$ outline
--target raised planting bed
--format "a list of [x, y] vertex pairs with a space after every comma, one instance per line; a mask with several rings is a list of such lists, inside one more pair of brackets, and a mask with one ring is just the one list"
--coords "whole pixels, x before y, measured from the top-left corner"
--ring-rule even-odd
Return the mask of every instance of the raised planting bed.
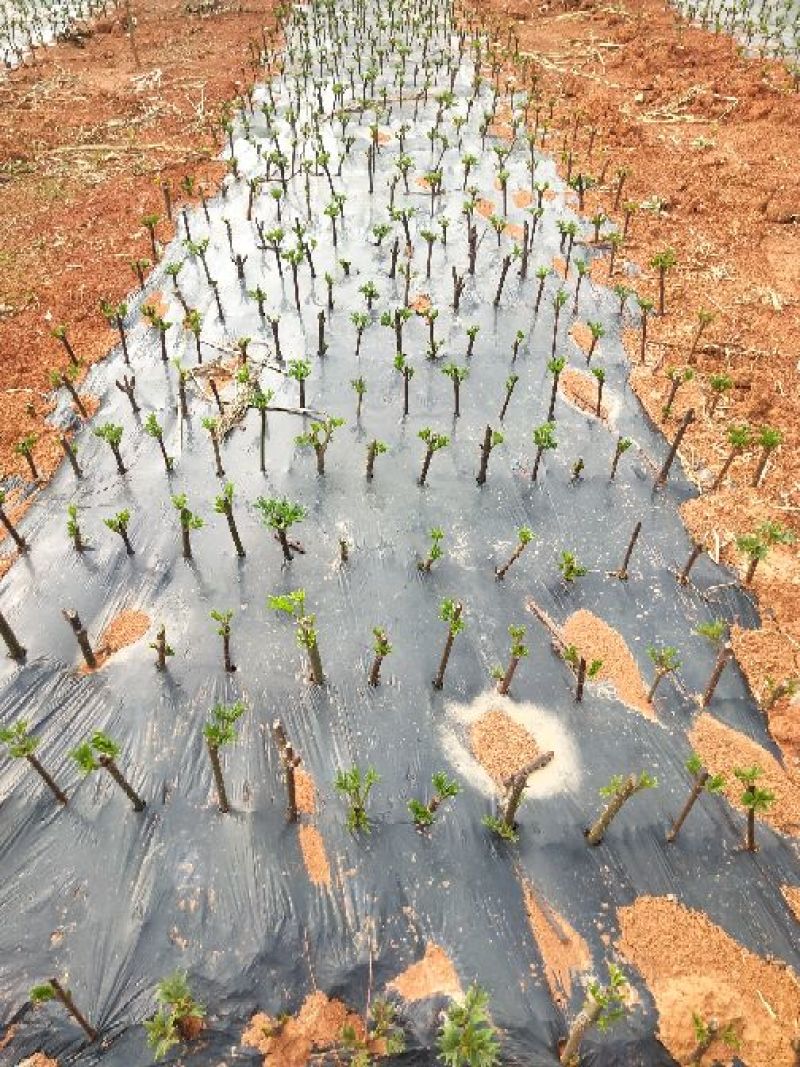
[[[0, 674], [3, 893], [0, 897], [0, 979], [15, 1058], [41, 1050], [65, 1063], [148, 1064], [154, 1051], [185, 1063], [432, 1063], [440, 1050], [455, 1064], [674, 1063], [715, 1007], [707, 985], [697, 1006], [664, 996], [665, 974], [650, 967], [647, 910], [663, 925], [663, 897], [756, 956], [794, 963], [797, 924], [784, 888], [797, 881], [790, 820], [757, 772], [756, 751], [776, 781], [779, 754], [728, 650], [729, 625], [756, 626], [756, 607], [732, 571], [695, 552], [677, 510], [695, 494], [680, 468], [684, 412], [665, 441], [632, 395], [620, 330], [640, 327], [642, 308], [591, 280], [591, 265], [607, 252], [539, 143], [547, 111], [528, 67], [508, 85], [478, 26], [446, 3], [369, 6], [359, 1], [295, 8], [259, 56], [276, 76], [244, 93], [227, 120], [229, 174], [219, 197], [181, 215], [178, 234], [126, 308], [125, 344], [90, 374], [102, 410], [75, 435], [77, 469], [66, 462], [15, 528], [24, 545], [0, 590], [9, 659]], [[594, 376], [603, 418], [571, 401], [561, 378], [572, 367]], [[774, 1064], [791, 1053], [791, 981], [781, 979]], [[749, 1064], [765, 1063], [758, 1029], [719, 1019]], [[725, 725], [723, 753], [707, 728], [694, 758], [690, 731], [701, 713]], [[600, 324], [590, 361], [576, 325]], [[774, 528], [758, 533], [767, 552], [781, 539]], [[471, 1022], [473, 1053], [455, 1053]], [[660, 1025], [665, 1003], [681, 1009]]]

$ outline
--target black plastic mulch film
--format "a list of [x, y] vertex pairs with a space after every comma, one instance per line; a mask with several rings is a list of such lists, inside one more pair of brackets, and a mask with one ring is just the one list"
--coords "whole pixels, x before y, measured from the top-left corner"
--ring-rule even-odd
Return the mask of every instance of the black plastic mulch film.
[[[667, 895], [704, 912], [750, 950], [798, 963], [797, 926], [778, 887], [798, 879], [791, 842], [759, 822], [759, 854], [742, 854], [743, 815], [716, 796], [700, 801], [673, 847], [664, 832], [687, 794], [688, 731], [715, 652], [693, 627], [718, 616], [756, 626], [756, 611], [731, 574], [702, 557], [685, 587], [674, 579], [691, 548], [676, 508], [694, 493], [677, 463], [663, 492], [652, 488], [668, 444], [649, 423], [629, 387], [617, 295], [585, 279], [576, 316], [571, 272], [556, 350], [585, 371], [584, 356], [567, 332], [574, 321], [598, 320], [606, 330], [592, 362], [605, 369], [610, 426], [557, 398], [556, 439], [532, 484], [533, 429], [547, 418], [556, 275], [550, 276], [535, 316], [536, 270], [559, 254], [558, 220], [577, 219], [549, 156], [536, 151], [535, 181], [549, 185], [524, 281], [513, 258], [498, 307], [493, 306], [503, 260], [521, 240], [518, 228], [501, 235], [479, 214], [477, 264], [454, 314], [451, 271], [467, 268], [462, 156], [477, 157], [468, 181], [502, 213], [495, 149], [510, 145], [479, 130], [494, 95], [488, 75], [475, 101], [469, 41], [461, 56], [446, 4], [370, 9], [360, 31], [352, 7], [292, 15], [286, 71], [271, 85], [276, 109], [267, 130], [267, 87], [257, 88], [247, 136], [239, 112], [232, 137], [240, 178], [187, 220], [194, 242], [208, 239], [207, 261], [225, 312], [222, 323], [200, 260], [176, 239], [128, 310], [127, 329], [141, 417], [113, 384], [126, 370], [119, 350], [92, 371], [87, 388], [102, 396], [100, 414], [77, 433], [82, 481], [64, 464], [20, 524], [31, 547], [3, 580], [0, 607], [29, 651], [25, 664], [0, 666], [0, 722], [26, 718], [42, 741], [38, 754], [71, 799], [62, 810], [22, 759], [0, 764], [0, 1023], [20, 1025], [0, 1060], [9, 1064], [40, 1048], [63, 1063], [136, 1065], [151, 1062], [143, 1028], [158, 980], [181, 967], [210, 1014], [202, 1039], [169, 1055], [186, 1063], [258, 1063], [259, 1054], [238, 1044], [253, 1011], [294, 1012], [315, 987], [363, 1012], [371, 977], [374, 996], [434, 941], [450, 955], [465, 988], [474, 979], [487, 989], [507, 1064], [550, 1064], [584, 995], [577, 982], [566, 1014], [553, 1004], [527, 920], [520, 876], [587, 940], [598, 976], [613, 956], [617, 909], [642, 894]], [[212, 508], [224, 482], [215, 478], [211, 440], [200, 419], [216, 410], [203, 378], [188, 381], [191, 417], [180, 421], [175, 373], [140, 310], [158, 291], [168, 300], [167, 353], [195, 371], [195, 348], [166, 265], [181, 260], [180, 292], [203, 316], [203, 360], [233, 359], [235, 338], [250, 336], [251, 370], [283, 409], [297, 406], [298, 385], [277, 362], [269, 316], [278, 315], [282, 356], [309, 360], [308, 406], [345, 419], [327, 450], [325, 477], [317, 477], [313, 453], [293, 443], [310, 419], [287, 410], [268, 414], [267, 473], [259, 471], [259, 414], [251, 410], [223, 441], [222, 457], [247, 558], [237, 560], [224, 517]], [[511, 704], [533, 706], [527, 725], [557, 739], [553, 764], [520, 809], [521, 842], [505, 846], [480, 824], [497, 797], [469, 752], [463, 708], [492, 690], [491, 667], [507, 660], [509, 624], [526, 624], [530, 654], [516, 671]], [[675, 646], [682, 665], [655, 696], [656, 722], [626, 708], [609, 688], [589, 683], [583, 704], [574, 703], [574, 678], [526, 605], [532, 599], [560, 623], [581, 607], [595, 612], [623, 635], [647, 680], [650, 644]], [[316, 816], [333, 873], [330, 890], [308, 881], [295, 827], [286, 822], [282, 773], [268, 728], [277, 715], [318, 788]], [[640, 1003], [605, 1034], [589, 1032], [582, 1063], [658, 1065], [674, 1062], [657, 1041], [654, 1001], [636, 970], [621, 961]], [[414, 208], [411, 296], [430, 295], [438, 357], [426, 358], [430, 323], [416, 314], [403, 327], [403, 349], [414, 370], [406, 419], [393, 330], [378, 321], [405, 296], [403, 226], [388, 211], [401, 134], [413, 167], [393, 191], [395, 208]], [[85, 676], [62, 608], [77, 609], [93, 640], [122, 609], [141, 609], [153, 620], [148, 636]], [[248, 709], [222, 759], [233, 811], [219, 814], [202, 730], [213, 704], [240, 698]], [[587, 847], [582, 831], [602, 803], [597, 791], [614, 774], [642, 771], [657, 775], [659, 786], [633, 798], [598, 849]], [[69, 752], [98, 728], [121, 744], [120, 764], [148, 805], [137, 815], [107, 775], [81, 776]], [[267, 596], [301, 588], [316, 618], [327, 684], [311, 687], [292, 623], [267, 606]], [[736, 666], [723, 674], [710, 713], [780, 756]], [[333, 782], [337, 769], [355, 764], [377, 770], [370, 836], [349, 835]], [[288, 566], [252, 504], [260, 496], [288, 496], [308, 509], [292, 533], [305, 549]], [[409, 1049], [397, 1063], [433, 1064], [441, 998], [398, 1006]], [[299, 266], [300, 316], [295, 310], [291, 265], [260, 249], [256, 223], [285, 229], [284, 249], [294, 248], [293, 221], [306, 225], [317, 277]], [[52, 975], [67, 976], [76, 1002], [103, 1034], [93, 1047], [59, 1007], [30, 1008], [28, 989]], [[425, 798], [439, 769], [463, 784], [427, 836], [415, 831], [406, 801]], [[531, 187], [528, 144], [521, 130], [507, 159], [510, 225], [533, 219], [512, 194]], [[431, 685], [446, 632], [438, 607], [449, 596], [463, 601], [466, 627], [456, 639], [442, 692]], [[333, 247], [329, 188], [311, 132], [317, 80], [327, 115], [319, 128], [335, 190], [346, 196]], [[496, 428], [509, 373], [519, 376], [483, 488], [475, 482], [484, 427]], [[248, 223], [248, 177], [264, 176], [275, 132], [288, 162], [285, 196], [273, 162]], [[377, 690], [366, 685], [374, 626], [384, 626], [393, 646]], [[192, 533], [193, 561], [183, 560], [174, 493], [206, 521]], [[225, 675], [212, 610], [231, 610], [235, 674]], [[123, 425], [124, 477], [92, 427], [106, 420]], [[376, 113], [355, 101], [384, 92], [372, 196], [366, 162]], [[424, 426], [450, 437], [419, 487]], [[525, 525], [536, 537], [502, 583], [494, 579]], [[444, 530], [443, 556], [426, 576], [417, 569], [434, 526]], [[66, 533], [66, 505], [76, 503], [89, 550], [76, 554]], [[141, 427], [155, 410], [175, 469], [168, 478], [156, 443]], [[129, 508], [132, 557], [101, 520]], [[352, 313], [367, 311], [363, 285], [378, 289], [357, 359]], [[161, 673], [148, 646], [161, 622], [175, 654]], [[612, 577], [638, 520], [643, 524], [627, 583]], [[589, 573], [568, 585], [557, 571], [561, 551], [572, 551]], [[317, 354], [318, 312], [327, 305], [326, 271], [335, 276], [323, 358]], [[306, 15], [318, 30], [307, 80], [299, 74]], [[446, 363], [468, 367], [457, 420]], [[388, 444], [369, 483], [364, 474], [367, 444], [376, 437]], [[613, 483], [608, 476], [618, 434], [634, 439]], [[424, 174], [444, 172], [433, 220]], [[226, 219], [235, 253], [246, 256], [244, 287], [231, 260]], [[426, 228], [436, 232], [430, 279], [425, 278]], [[367, 382], [361, 419], [355, 419], [357, 376]], [[289, 105], [297, 110], [298, 149], [293, 160]], [[393, 240], [400, 235], [398, 272], [389, 278]], [[264, 320], [248, 289], [267, 293]], [[348, 155], [340, 121], [330, 115], [347, 108]], [[372, 227], [385, 221], [393, 231], [378, 243]], [[572, 260], [598, 254], [578, 240]], [[481, 327], [468, 360], [466, 329]], [[579, 456], [586, 463], [579, 481], [569, 475]]]

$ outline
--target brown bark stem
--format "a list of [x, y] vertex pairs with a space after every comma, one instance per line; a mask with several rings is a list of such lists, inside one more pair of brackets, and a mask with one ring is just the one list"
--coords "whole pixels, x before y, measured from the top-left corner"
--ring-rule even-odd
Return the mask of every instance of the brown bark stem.
[[76, 1006], [69, 990], [65, 989], [56, 978], [51, 978], [50, 983], [57, 998], [63, 1005], [85, 1032], [92, 1043], [98, 1038], [98, 1031], [89, 1023], [85, 1017]]
[[700, 700], [701, 707], [705, 707], [709, 704], [726, 665], [733, 655], [733, 650], [731, 644], [726, 641], [719, 650], [715, 664], [710, 678]]
[[145, 802], [133, 789], [127, 781], [112, 758], [100, 755], [99, 760], [100, 764], [107, 770], [113, 779], [122, 790], [131, 802], [133, 807], [134, 811], [139, 812], [143, 811], [145, 807]]
[[72, 629], [85, 660], [89, 668], [93, 669], [97, 667], [97, 662], [89, 640], [88, 634], [82, 623], [78, 613], [72, 610], [62, 610], [63, 616]]
[[56, 783], [50, 774], [43, 766], [36, 756], [29, 753], [26, 757], [29, 763], [46, 784], [61, 805], [68, 804], [68, 799], [66, 795]]
[[26, 650], [17, 639], [14, 632], [2, 613], [0, 611], [0, 635], [7, 647], [9, 657], [17, 661], [21, 661], [25, 659], [26, 655]]
[[621, 567], [615, 573], [616, 577], [622, 580], [627, 580], [628, 576], [628, 566], [642, 528], [642, 522], [638, 521], [635, 526], [628, 545]]
[[74, 449], [68, 439], [65, 435], [60, 435], [59, 441], [67, 459], [69, 462], [76, 477], [81, 478], [82, 472], [77, 460]]
[[689, 574], [694, 564], [703, 551], [703, 544], [700, 542], [694, 542], [692, 550], [682, 570], [678, 576], [678, 580], [680, 584], [687, 584], [689, 580]]
[[660, 488], [665, 484], [671, 467], [674, 461], [683, 438], [689, 427], [695, 418], [694, 409], [689, 409], [684, 415], [682, 422], [677, 432], [666, 459], [655, 481], [655, 488]]
[[503, 817], [504, 823], [510, 828], [515, 827], [516, 814], [529, 778], [535, 771], [548, 765], [554, 757], [554, 751], [549, 751], [541, 754], [535, 759], [506, 780], [504, 784], [508, 791], [508, 797]]
[[491, 426], [487, 425], [485, 431], [484, 438], [480, 450], [481, 455], [479, 472], [476, 478], [477, 485], [482, 485], [486, 483], [489, 458], [491, 451], [492, 430]]
[[218, 806], [221, 813], [228, 813], [230, 810], [229, 803], [220, 761], [218, 747], [207, 740], [207, 748], [211, 763], [213, 776], [218, 797]]
[[290, 822], [296, 822], [298, 818], [298, 811], [296, 795], [296, 767], [301, 763], [300, 758], [295, 755], [292, 747], [289, 743], [283, 725], [279, 719], [274, 719], [272, 726], [273, 737], [283, 765], [287, 795], [287, 816]]
[[591, 997], [586, 1000], [584, 1006], [572, 1025], [566, 1042], [560, 1056], [561, 1067], [578, 1067], [580, 1046], [586, 1034], [596, 1023], [602, 1013], [602, 1006], [600, 1002]]
[[637, 784], [635, 777], [630, 776], [611, 799], [604, 810], [596, 821], [586, 832], [587, 843], [591, 845], [599, 845], [602, 841], [605, 833], [613, 820], [619, 812], [624, 804], [636, 792]]
[[678, 816], [674, 821], [666, 837], [667, 843], [673, 843], [692, 808], [703, 791], [706, 783], [709, 777], [709, 772], [706, 768], [702, 768], [696, 776], [690, 793], [681, 811]]
[[28, 547], [26, 540], [18, 532], [2, 507], [0, 507], [0, 521], [3, 525], [21, 553], [26, 552]]

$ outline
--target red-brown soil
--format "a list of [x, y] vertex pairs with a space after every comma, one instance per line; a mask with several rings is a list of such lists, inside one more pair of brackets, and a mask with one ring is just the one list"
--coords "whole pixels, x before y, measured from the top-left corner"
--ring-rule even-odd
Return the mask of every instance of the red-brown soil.
[[602, 666], [595, 677], [597, 681], [609, 681], [614, 687], [617, 695], [622, 702], [651, 719], [656, 718], [653, 708], [647, 701], [647, 690], [636, 663], [623, 637], [603, 620], [587, 610], [578, 610], [566, 620], [561, 636], [568, 645], [574, 645], [578, 651], [589, 663], [598, 659], [602, 661]]
[[348, 1010], [344, 1004], [318, 991], [307, 997], [297, 1014], [283, 1021], [272, 1018], [263, 1013], [255, 1014], [242, 1036], [242, 1045], [256, 1049], [264, 1056], [263, 1067], [305, 1067], [314, 1052], [320, 1052], [341, 1045], [343, 1026], [352, 1026], [358, 1038], [363, 1040], [365, 1031], [362, 1019]]
[[411, 1002], [439, 995], [457, 998], [461, 996], [463, 991], [456, 971], [450, 958], [439, 945], [429, 942], [426, 946], [425, 953], [422, 959], [408, 968], [387, 984], [387, 989], [396, 991], [404, 1000]]
[[470, 743], [474, 756], [500, 787], [506, 780], [534, 760], [538, 754], [538, 748], [534, 739], [527, 730], [503, 711], [492, 709], [475, 720], [470, 729]]
[[568, 1007], [571, 995], [573, 978], [591, 968], [591, 955], [586, 942], [561, 916], [551, 910], [549, 920], [530, 883], [526, 879], [520, 878], [531, 931], [543, 958], [547, 983], [554, 1001], [564, 1010]]
[[[621, 935], [618, 948], [624, 957], [642, 973], [654, 998], [659, 1017], [658, 1038], [679, 1062], [685, 1062], [696, 1046], [692, 1017], [695, 1012], [706, 1022], [714, 1017], [723, 1028], [731, 1024], [741, 1044], [735, 1055], [750, 1067], [794, 1067], [796, 1060], [791, 1046], [800, 1018], [800, 985], [793, 970], [780, 961], [767, 961], [742, 946], [701, 912], [694, 911], [668, 898], [643, 897], [619, 911]], [[712, 1054], [724, 1064], [732, 1063], [734, 1050], [717, 1041]]]

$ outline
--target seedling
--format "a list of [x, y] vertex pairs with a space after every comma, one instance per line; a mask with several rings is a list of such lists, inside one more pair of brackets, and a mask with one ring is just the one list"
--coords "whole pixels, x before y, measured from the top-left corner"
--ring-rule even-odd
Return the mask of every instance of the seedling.
[[448, 631], [445, 646], [441, 657], [438, 671], [433, 683], [434, 687], [440, 691], [443, 687], [445, 674], [455, 638], [464, 629], [465, 623], [462, 617], [463, 609], [461, 603], [450, 599], [444, 599], [440, 605], [439, 618], [448, 625]]
[[748, 556], [750, 561], [744, 579], [746, 586], [752, 582], [759, 562], [766, 558], [771, 547], [776, 544], [792, 544], [795, 539], [791, 531], [786, 530], [780, 523], [768, 521], [759, 526], [755, 533], [738, 537], [736, 541], [737, 548]]
[[451, 379], [453, 385], [454, 395], [454, 418], [460, 417], [460, 388], [462, 383], [469, 376], [469, 372], [468, 368], [458, 366], [452, 363], [447, 363], [441, 370], [443, 374]]
[[676, 839], [681, 828], [697, 800], [704, 791], [710, 794], [717, 793], [725, 786], [725, 778], [722, 774], [711, 775], [702, 763], [700, 756], [693, 752], [686, 763], [686, 768], [692, 779], [692, 786], [689, 796], [677, 818], [675, 819], [666, 836], [667, 843], [673, 843]]
[[672, 673], [681, 665], [676, 648], [669, 646], [662, 647], [650, 646], [647, 652], [656, 669], [655, 676], [647, 696], [648, 703], [652, 703], [656, 690], [663, 678]]
[[501, 816], [484, 816], [482, 824], [505, 840], [514, 843], [518, 843], [519, 837], [516, 815], [529, 779], [534, 772], [548, 765], [555, 756], [552, 750], [539, 755], [533, 760], [508, 777], [503, 782], [506, 793]]
[[576, 671], [576, 690], [575, 699], [578, 703], [582, 702], [586, 680], [595, 678], [603, 666], [603, 661], [599, 659], [593, 659], [589, 661], [581, 655], [575, 645], [567, 645], [562, 652], [563, 658]]
[[183, 326], [186, 331], [192, 334], [194, 338], [197, 360], [198, 364], [202, 364], [201, 337], [203, 322], [200, 312], [195, 309], [190, 309], [186, 314], [183, 322]]
[[431, 543], [426, 560], [418, 562], [418, 569], [424, 573], [430, 573], [433, 563], [442, 556], [441, 542], [444, 536], [443, 530], [439, 528], [432, 528], [429, 535], [431, 539]]
[[356, 330], [356, 343], [355, 354], [357, 358], [360, 354], [364, 331], [371, 324], [372, 320], [370, 315], [364, 312], [352, 312], [350, 318]]
[[678, 452], [682, 440], [690, 425], [695, 420], [695, 414], [693, 409], [689, 409], [684, 415], [681, 423], [662, 467], [655, 480], [654, 487], [657, 489], [663, 487], [666, 483], [669, 472]]
[[230, 645], [231, 633], [231, 620], [234, 613], [230, 610], [225, 611], [211, 610], [210, 615], [211, 619], [217, 622], [220, 625], [217, 631], [218, 635], [222, 637], [223, 647], [223, 654], [224, 668], [226, 672], [231, 673], [235, 672], [237, 668], [232, 662]]
[[628, 580], [628, 568], [632, 555], [640, 534], [642, 526], [641, 521], [637, 521], [628, 543], [621, 567], [612, 573], [616, 577], [621, 580]]
[[76, 409], [84, 420], [89, 417], [85, 406], [71, 380], [77, 376], [78, 368], [70, 363], [64, 371], [52, 371], [50, 374], [50, 382], [54, 390], [62, 386], [66, 389], [70, 396]]
[[29, 993], [29, 998], [32, 1005], [36, 1005], [57, 999], [81, 1027], [91, 1042], [96, 1041], [99, 1035], [97, 1030], [91, 1025], [75, 1004], [70, 991], [61, 984], [58, 979], [52, 978], [46, 983], [32, 987]]
[[312, 423], [308, 432], [295, 437], [295, 445], [302, 447], [311, 447], [315, 451], [317, 467], [317, 474], [321, 476], [325, 474], [325, 454], [336, 429], [344, 425], [345, 420], [341, 418], [327, 417], [324, 420]]
[[338, 770], [334, 784], [336, 789], [345, 799], [348, 806], [347, 821], [347, 827], [353, 833], [371, 833], [371, 824], [367, 812], [367, 805], [372, 788], [380, 781], [379, 774], [371, 767], [364, 772], [356, 765], [348, 770]]
[[514, 373], [507, 378], [505, 383], [506, 393], [502, 407], [499, 416], [499, 421], [503, 422], [515, 387], [520, 377]]
[[735, 777], [741, 782], [744, 788], [740, 801], [747, 811], [747, 820], [745, 850], [752, 852], [757, 851], [757, 846], [755, 842], [755, 815], [766, 812], [773, 804], [775, 800], [775, 794], [767, 789], [760, 788], [757, 783], [764, 773], [763, 769], [756, 765], [746, 768], [735, 768], [733, 772]]
[[728, 374], [713, 374], [709, 376], [709, 385], [712, 391], [711, 401], [706, 412], [711, 418], [715, 413], [722, 398], [733, 386], [733, 380]]
[[203, 417], [202, 422], [202, 427], [208, 431], [212, 445], [215, 463], [215, 473], [217, 477], [221, 478], [225, 477], [225, 472], [222, 464], [220, 448], [219, 433], [219, 420], [212, 417]]
[[605, 335], [605, 330], [601, 323], [589, 320], [587, 324], [591, 334], [591, 339], [589, 347], [586, 354], [586, 361], [589, 365], [594, 354], [597, 344]]
[[740, 1042], [733, 1025], [729, 1023], [723, 1028], [716, 1019], [711, 1018], [706, 1021], [697, 1013], [692, 1013], [692, 1019], [696, 1043], [694, 1049], [685, 1061], [687, 1067], [697, 1067], [715, 1042], [719, 1041], [734, 1051], [740, 1047]]
[[204, 727], [203, 732], [211, 764], [218, 800], [218, 806], [221, 813], [228, 813], [230, 808], [218, 750], [236, 741], [235, 724], [247, 709], [242, 701], [230, 705], [218, 704], [212, 709], [211, 717]]
[[426, 449], [421, 474], [418, 483], [421, 487], [425, 485], [431, 461], [434, 453], [448, 446], [450, 442], [449, 436], [435, 433], [427, 427], [417, 432], [417, 436], [425, 443]]
[[223, 492], [215, 498], [214, 505], [215, 512], [225, 515], [238, 558], [244, 558], [246, 553], [240, 537], [233, 513], [232, 503], [233, 505], [234, 487], [229, 481], [225, 486]]
[[519, 558], [529, 543], [533, 540], [534, 536], [533, 531], [527, 527], [523, 527], [518, 530], [518, 542], [508, 561], [501, 567], [495, 571], [497, 580], [503, 580], [506, 574], [510, 568]]
[[173, 1047], [183, 1041], [189, 1041], [196, 1037], [202, 1028], [202, 1021], [206, 1013], [204, 1008], [196, 1002], [189, 989], [186, 972], [176, 972], [158, 983], [156, 990], [156, 1000], [161, 1006], [156, 1014], [144, 1022], [148, 1043], [156, 1060], [162, 1059]]
[[142, 307], [142, 315], [147, 318], [153, 328], [158, 333], [162, 362], [167, 363], [169, 358], [166, 343], [166, 334], [173, 324], [165, 320], [159, 315], [155, 306], [147, 304]]
[[275, 536], [279, 542], [286, 562], [292, 562], [292, 548], [297, 550], [298, 546], [289, 542], [287, 534], [291, 527], [305, 518], [306, 510], [302, 505], [291, 502], [286, 498], [269, 498], [259, 497], [253, 504], [261, 512], [262, 520], [267, 527], [275, 531]]
[[726, 622], [720, 618], [711, 622], [698, 625], [695, 630], [697, 634], [706, 638], [717, 649], [717, 655], [710, 679], [700, 699], [700, 707], [705, 707], [709, 704], [726, 665], [733, 656], [733, 649], [727, 638], [728, 631]]
[[187, 498], [185, 494], [178, 494], [171, 497], [174, 508], [178, 511], [182, 537], [183, 559], [192, 559], [192, 550], [190, 536], [192, 531], [204, 527], [204, 520], [189, 509], [187, 503]]
[[753, 432], [747, 424], [731, 425], [727, 431], [727, 439], [730, 445], [730, 450], [711, 487], [712, 490], [719, 489], [733, 462], [751, 443], [753, 439]]
[[119, 474], [126, 474], [126, 469], [124, 465], [119, 447], [123, 436], [123, 427], [113, 423], [107, 422], [93, 429], [93, 434], [108, 444], [114, 456]]
[[689, 367], [681, 369], [679, 368], [669, 368], [666, 372], [666, 377], [670, 380], [671, 384], [669, 392], [665, 403], [662, 409], [662, 418], [666, 419], [670, 417], [675, 399], [680, 386], [694, 378], [694, 371]]
[[523, 624], [519, 626], [510, 625], [507, 630], [511, 638], [511, 647], [508, 665], [505, 670], [501, 667], [496, 667], [492, 672], [493, 677], [498, 681], [497, 690], [502, 695], [508, 695], [514, 675], [521, 659], [528, 656], [529, 651], [524, 642], [526, 628]]
[[159, 248], [155, 231], [160, 219], [159, 214], [148, 214], [142, 218], [141, 222], [148, 232], [151, 244], [151, 250], [153, 261], [157, 263], [159, 260]]
[[[380, 1048], [383, 1054], [389, 1056], [397, 1056], [405, 1050], [405, 1039], [402, 1029], [395, 1023], [396, 1011], [395, 1006], [385, 1000], [377, 999], [370, 1004], [363, 1037], [359, 1036], [354, 1025], [347, 1023], [342, 1027], [341, 1033], [342, 1051], [350, 1058], [342, 1062], [349, 1062], [355, 1067], [366, 1067], [372, 1060], [373, 1049]], [[335, 1049], [332, 1054], [339, 1060], [339, 1052]]]
[[60, 804], [66, 805], [68, 801], [67, 796], [56, 783], [50, 774], [41, 763], [35, 753], [40, 743], [40, 738], [29, 732], [27, 720], [18, 720], [8, 727], [0, 727], [0, 743], [5, 745], [8, 756], [14, 759], [25, 759], [47, 786]]
[[409, 409], [409, 391], [410, 381], [416, 370], [410, 365], [409, 365], [402, 352], [398, 352], [394, 360], [394, 368], [403, 374], [404, 400], [404, 406], [403, 415], [408, 417]]
[[621, 775], [613, 776], [609, 784], [599, 790], [601, 796], [609, 798], [607, 805], [595, 822], [585, 832], [587, 843], [594, 846], [601, 843], [608, 828], [623, 806], [632, 796], [644, 789], [657, 787], [657, 780], [646, 772], [642, 772], [638, 775], [631, 775], [626, 778]]
[[615, 1021], [624, 1015], [624, 1000], [627, 981], [621, 970], [615, 964], [608, 964], [609, 982], [604, 986], [595, 980], [589, 984], [583, 1008], [574, 1022], [560, 1056], [560, 1063], [565, 1067], [578, 1067], [580, 1047], [588, 1031], [595, 1025], [603, 1032]]
[[383, 661], [392, 651], [392, 646], [389, 641], [385, 630], [380, 627], [373, 628], [374, 641], [373, 648], [374, 656], [369, 675], [369, 685], [376, 688], [380, 683], [380, 673]]
[[494, 1028], [491, 1024], [488, 1013], [489, 995], [477, 985], [472, 985], [465, 994], [463, 1003], [451, 1002], [446, 1011], [442, 1027], [438, 1036], [439, 1057], [447, 1067], [496, 1067], [500, 1062], [500, 1045]]
[[104, 518], [104, 524], [113, 532], [117, 533], [123, 541], [127, 555], [132, 556], [134, 551], [129, 538], [128, 529], [131, 517], [131, 512], [127, 509], [123, 509], [115, 515], [109, 518]]
[[548, 362], [547, 367], [549, 371], [553, 376], [553, 380], [547, 419], [549, 424], [556, 425], [553, 421], [559, 381], [561, 375], [567, 364], [566, 358], [561, 357], [559, 358], [551, 358]]
[[366, 470], [366, 477], [367, 481], [372, 481], [374, 474], [374, 465], [376, 456], [384, 453], [388, 450], [388, 446], [383, 442], [377, 439], [373, 439], [367, 447]]
[[52, 329], [51, 333], [53, 337], [61, 342], [69, 358], [71, 363], [77, 367], [80, 366], [80, 361], [74, 351], [70, 342], [67, 331], [66, 325], [59, 325]]
[[305, 383], [311, 372], [310, 364], [303, 360], [290, 360], [288, 366], [288, 375], [299, 383], [299, 407], [304, 410], [306, 406], [306, 394]]
[[39, 480], [39, 474], [33, 456], [33, 450], [37, 440], [37, 434], [28, 434], [19, 441], [13, 446], [13, 451], [18, 455], [24, 458], [28, 465], [34, 482]]
[[561, 554], [558, 566], [560, 572], [564, 580], [571, 584], [576, 578], [584, 576], [588, 573], [588, 569], [579, 563], [574, 553], [564, 550]]
[[443, 772], [437, 772], [432, 776], [433, 794], [427, 804], [412, 798], [407, 804], [417, 829], [424, 830], [430, 827], [435, 820], [437, 811], [445, 800], [457, 796], [461, 787], [455, 780], [451, 779]]
[[762, 448], [762, 454], [752, 480], [752, 487], [758, 487], [763, 477], [772, 452], [782, 444], [783, 436], [781, 430], [765, 427], [760, 430], [755, 442]]
[[82, 478], [82, 472], [76, 456], [77, 449], [71, 443], [65, 433], [59, 436], [59, 442], [70, 465], [76, 478]]
[[466, 332], [468, 339], [468, 344], [465, 356], [467, 358], [471, 358], [473, 354], [475, 341], [480, 330], [479, 325], [475, 324], [468, 327], [465, 332]]
[[557, 447], [557, 441], [555, 435], [555, 431], [556, 427], [554, 422], [548, 421], [536, 428], [533, 433], [533, 442], [537, 449], [532, 471], [531, 480], [535, 482], [537, 480], [540, 463], [543, 455], [545, 451], [555, 450]]
[[646, 355], [648, 335], [649, 316], [654, 307], [654, 301], [637, 295], [637, 303], [640, 311], [641, 317], [640, 357], [639, 358], [640, 364], [644, 364], [646, 360]]
[[654, 269], [658, 271], [658, 298], [659, 314], [663, 316], [665, 313], [665, 294], [666, 276], [668, 272], [674, 268], [677, 262], [677, 256], [673, 248], [667, 248], [664, 250], [654, 255], [650, 261], [650, 266]]
[[81, 772], [86, 776], [101, 768], [105, 769], [130, 801], [135, 812], [143, 812], [146, 803], [135, 791], [123, 775], [116, 762], [121, 750], [119, 745], [102, 731], [96, 731], [90, 738], [72, 750], [71, 755]]
[[260, 469], [262, 473], [266, 471], [266, 449], [267, 415], [269, 407], [274, 397], [273, 390], [263, 391], [259, 385], [255, 385], [252, 390], [249, 401], [251, 407], [259, 411], [260, 419], [259, 452]]
[[616, 444], [609, 478], [613, 481], [616, 475], [619, 462], [623, 454], [630, 449], [633, 443], [631, 439], [626, 437], [619, 437]]
[[296, 633], [297, 643], [305, 649], [308, 657], [312, 684], [323, 685], [325, 680], [319, 648], [315, 614], [305, 614], [305, 590], [299, 589], [284, 595], [272, 596], [268, 597], [268, 607], [289, 614], [296, 622]]
[[173, 460], [167, 453], [163, 439], [163, 429], [159, 423], [155, 413], [151, 412], [148, 416], [143, 425], [144, 432], [153, 438], [158, 442], [159, 446], [167, 473], [171, 473], [173, 466]]
[[503, 443], [504, 439], [503, 433], [494, 430], [487, 424], [485, 431], [483, 441], [480, 447], [480, 466], [476, 481], [478, 485], [482, 485], [486, 483], [489, 458], [491, 453], [494, 448]]
[[356, 419], [360, 421], [362, 410], [363, 398], [367, 391], [367, 386], [363, 377], [358, 377], [358, 378], [351, 380], [351, 385], [355, 392], [357, 397], [356, 412]]

